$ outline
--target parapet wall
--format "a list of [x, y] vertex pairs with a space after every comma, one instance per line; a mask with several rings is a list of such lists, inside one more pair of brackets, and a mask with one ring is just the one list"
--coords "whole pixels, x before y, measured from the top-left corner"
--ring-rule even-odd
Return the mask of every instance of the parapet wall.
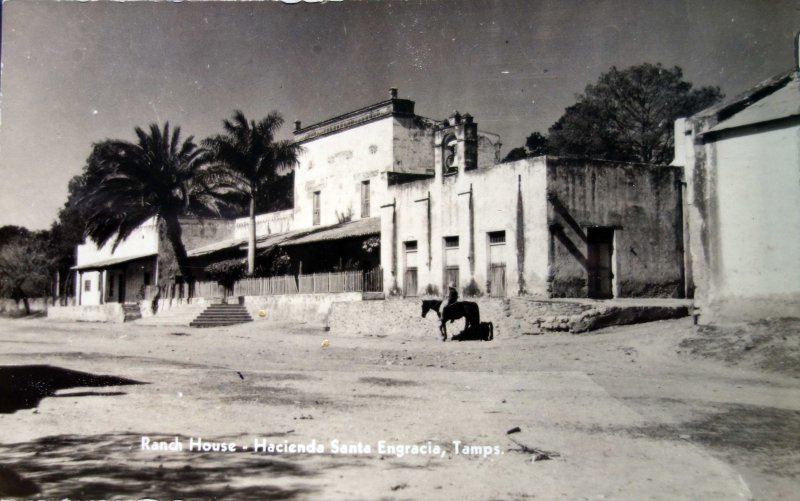
[[125, 321], [125, 313], [120, 303], [108, 303], [101, 305], [63, 306], [50, 306], [47, 310], [47, 315], [48, 319], [75, 321], [121, 323]]
[[[425, 336], [438, 336], [439, 320], [434, 312], [429, 312], [427, 318], [422, 318], [421, 299], [389, 299], [381, 301], [341, 302], [332, 304], [327, 323], [333, 333], [357, 335], [380, 335], [398, 333]], [[558, 317], [566, 318], [578, 315], [591, 308], [587, 305], [567, 302], [558, 302], [511, 298], [504, 299], [494, 298], [468, 299], [477, 303], [480, 309], [481, 321], [494, 323], [494, 337], [541, 332], [542, 321], [551, 321]], [[464, 320], [460, 320], [448, 325], [448, 334], [452, 336], [459, 333], [464, 327]]]
[[348, 304], [358, 305], [362, 303], [361, 299], [362, 295], [357, 293], [315, 294], [298, 294], [267, 296], [244, 296], [244, 305], [254, 319], [260, 319], [259, 311], [264, 310], [266, 320], [303, 322], [312, 323], [325, 323], [328, 317], [333, 305]]

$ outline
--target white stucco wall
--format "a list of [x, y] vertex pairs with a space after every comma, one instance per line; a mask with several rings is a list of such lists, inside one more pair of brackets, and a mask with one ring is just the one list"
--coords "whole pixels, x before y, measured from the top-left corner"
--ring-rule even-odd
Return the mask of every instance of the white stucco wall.
[[[439, 172], [434, 179], [389, 187], [387, 203], [396, 202], [397, 245], [392, 248], [392, 208], [382, 209], [382, 259], [384, 270], [384, 285], [387, 290], [393, 285], [395, 279], [391, 274], [392, 253], [397, 255], [397, 285], [403, 290], [406, 265], [405, 242], [416, 241], [418, 248], [416, 257], [418, 287], [420, 294], [429, 283], [443, 293], [444, 284], [445, 252], [444, 237], [459, 236], [457, 255], [461, 289], [473, 278], [482, 292], [486, 291], [489, 267], [489, 253], [488, 232], [505, 231], [506, 243], [502, 251], [502, 260], [506, 265], [506, 291], [509, 296], [517, 295], [519, 290], [518, 271], [517, 212], [518, 188], [522, 189], [524, 234], [524, 277], [526, 290], [533, 295], [545, 295], [548, 262], [547, 247], [546, 168], [544, 157], [497, 165], [489, 169], [480, 169], [442, 178]], [[471, 186], [474, 216], [474, 273], [469, 260], [470, 248], [469, 193]], [[428, 245], [427, 204], [422, 200], [429, 196], [431, 201], [431, 237]]]
[[712, 146], [715, 151], [718, 201], [720, 262], [716, 279], [717, 294], [721, 297], [738, 297], [774, 294], [800, 293], [800, 125], [768, 130], [756, 133], [729, 134], [720, 138]]
[[[286, 210], [278, 211], [256, 215], [256, 233], [257, 237], [286, 232], [295, 229], [295, 209], [288, 209]], [[250, 221], [249, 217], [236, 218], [234, 229], [234, 234], [233, 238], [248, 238]]]
[[98, 248], [89, 238], [83, 245], [79, 245], [77, 249], [77, 260], [76, 264], [79, 266], [109, 259], [122, 258], [141, 255], [158, 252], [158, 233], [154, 219], [150, 219], [135, 230], [112, 251], [113, 240], [108, 242], [103, 246]]
[[313, 192], [320, 191], [320, 226], [338, 223], [337, 215], [352, 214], [353, 221], [361, 218], [361, 182], [369, 180], [371, 192], [370, 217], [378, 213], [378, 201], [383, 198], [384, 192], [378, 184], [379, 173], [391, 170], [393, 162], [393, 117], [381, 119], [304, 142], [295, 176], [295, 223], [298, 228], [311, 227], [313, 222]]
[[[83, 244], [78, 246], [76, 264], [81, 266], [111, 259], [124, 258], [157, 253], [159, 245], [158, 232], [154, 218], [147, 221], [134, 231], [113, 250], [113, 240], [100, 247], [89, 239]], [[80, 285], [76, 288], [76, 304], [83, 305], [99, 305], [101, 300], [101, 273], [97, 271], [75, 271], [75, 283]], [[131, 275], [127, 277], [126, 290], [126, 300], [132, 300], [135, 293], [141, 285], [142, 280], [139, 275]], [[119, 294], [119, 289], [117, 285], [113, 296], [106, 299], [115, 301]], [[115, 282], [118, 283], [120, 273], [114, 272]], [[154, 278], [152, 265], [148, 264], [148, 270]], [[89, 291], [85, 290], [87, 280], [89, 284]]]

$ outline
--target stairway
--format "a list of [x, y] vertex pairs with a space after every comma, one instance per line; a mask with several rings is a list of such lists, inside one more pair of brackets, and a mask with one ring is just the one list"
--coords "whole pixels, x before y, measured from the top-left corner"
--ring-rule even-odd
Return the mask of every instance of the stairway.
[[124, 315], [124, 322], [140, 319], [142, 317], [139, 305], [137, 304], [122, 304]]
[[236, 304], [212, 304], [193, 321], [189, 325], [192, 327], [215, 327], [232, 325], [241, 323], [252, 322], [253, 320], [246, 308], [242, 305]]
[[156, 315], [146, 317], [135, 321], [136, 325], [157, 326], [164, 326], [185, 327], [205, 310], [205, 305], [191, 304], [184, 304], [176, 305], [158, 312]]

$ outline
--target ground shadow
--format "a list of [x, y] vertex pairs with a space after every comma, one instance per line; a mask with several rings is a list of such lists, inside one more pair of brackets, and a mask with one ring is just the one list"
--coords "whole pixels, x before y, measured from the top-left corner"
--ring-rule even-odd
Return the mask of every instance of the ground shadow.
[[[280, 458], [250, 451], [227, 453], [202, 453], [185, 450], [172, 452], [140, 450], [142, 434], [125, 433], [87, 436], [71, 435], [48, 436], [34, 441], [0, 446], [0, 456], [5, 464], [0, 469], [25, 482], [30, 496], [31, 486], [35, 486], [38, 497], [57, 499], [111, 499], [116, 497], [166, 499], [217, 499], [260, 500], [305, 498], [316, 489], [301, 480], [322, 474], [319, 467], [305, 467], [300, 463], [309, 456], [302, 455]], [[7, 492], [12, 485], [6, 485], [0, 475], [0, 495], [14, 495]], [[346, 459], [324, 467], [342, 467]], [[244, 440], [226, 438], [240, 443]], [[188, 437], [182, 440], [188, 446]], [[298, 481], [286, 483], [286, 479]]]
[[[23, 366], [0, 366], [0, 413], [12, 413], [18, 410], [35, 408], [43, 398], [55, 396], [57, 390], [80, 387], [98, 387], [145, 384], [139, 381], [113, 376], [99, 375], [47, 365], [27, 365]], [[97, 395], [117, 395], [123, 393], [117, 392], [96, 393], [90, 392], [74, 393], [70, 396]]]

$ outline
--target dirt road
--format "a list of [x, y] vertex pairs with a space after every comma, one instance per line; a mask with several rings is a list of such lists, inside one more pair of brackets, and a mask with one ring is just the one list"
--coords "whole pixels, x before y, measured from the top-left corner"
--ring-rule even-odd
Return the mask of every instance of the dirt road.
[[[797, 493], [800, 474], [800, 380], [791, 373], [760, 370], [753, 364], [711, 359], [709, 344], [686, 319], [603, 330], [587, 335], [498, 336], [493, 342], [441, 343], [432, 328], [431, 337], [333, 335], [314, 325], [279, 325], [261, 322], [217, 330], [55, 322], [41, 320], [0, 320], [0, 367], [0, 382], [0, 488], [36, 491], [36, 499], [453, 499], [789, 499]], [[796, 323], [786, 327], [793, 341], [797, 336]]]

